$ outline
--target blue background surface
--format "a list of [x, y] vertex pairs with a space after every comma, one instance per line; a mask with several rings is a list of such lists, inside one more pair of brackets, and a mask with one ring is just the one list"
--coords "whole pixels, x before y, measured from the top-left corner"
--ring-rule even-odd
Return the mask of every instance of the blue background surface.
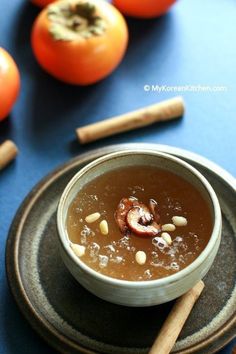
[[[235, 113], [236, 81], [236, 0], [180, 0], [167, 15], [157, 20], [145, 21], [129, 20], [130, 42], [127, 54], [121, 65], [110, 77], [96, 85], [84, 88], [68, 86], [55, 80], [42, 71], [34, 59], [30, 45], [30, 33], [32, 24], [39, 10], [25, 0], [1, 0], [0, 9], [0, 46], [4, 47], [13, 55], [20, 69], [22, 82], [21, 93], [9, 119], [0, 124], [0, 143], [8, 138], [13, 139], [20, 149], [20, 154], [15, 162], [0, 173], [0, 228], [1, 232], [0, 261], [0, 353], [13, 354], [45, 354], [54, 352], [33, 331], [18, 310], [10, 294], [7, 286], [4, 263], [5, 242], [10, 224], [16, 211], [23, 199], [37, 182], [58, 165], [83, 152], [97, 147], [115, 143], [136, 142], [147, 142], [173, 145], [196, 152], [214, 161], [236, 176], [236, 136]], [[154, 126], [113, 137], [82, 147], [76, 140], [74, 131], [76, 127], [144, 106], [174, 96], [175, 92], [144, 92], [144, 84], [153, 85], [222, 85], [227, 87], [226, 92], [182, 92], [186, 103], [186, 116], [181, 120]], [[233, 342], [220, 353], [231, 353]]]

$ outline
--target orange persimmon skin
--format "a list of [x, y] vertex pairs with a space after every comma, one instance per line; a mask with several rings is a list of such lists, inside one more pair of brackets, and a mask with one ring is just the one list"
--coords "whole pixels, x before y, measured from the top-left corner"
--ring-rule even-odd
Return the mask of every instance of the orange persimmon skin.
[[55, 0], [31, 0], [32, 3], [42, 8], [48, 5], [53, 2], [55, 2]]
[[11, 56], [7, 51], [0, 47], [0, 121], [6, 118], [9, 114], [18, 96], [20, 89], [20, 76], [19, 71], [15, 62]]
[[97, 12], [107, 23], [107, 29], [102, 35], [94, 36], [90, 38], [79, 38], [71, 41], [55, 40], [49, 32], [50, 21], [47, 16], [47, 8], [43, 9], [37, 18], [33, 26], [31, 39], [33, 51], [38, 62], [47, 72], [56, 78], [64, 82], [76, 85], [87, 85], [92, 84], [108, 76], [118, 65], [121, 61], [126, 51], [128, 40], [128, 31], [126, 23], [120, 12], [113, 6], [102, 0], [88, 0], [96, 6]]
[[124, 14], [128, 16], [140, 18], [154, 18], [162, 15], [166, 13], [170, 7], [170, 6], [176, 2], [176, 0], [113, 0], [112, 2], [114, 6], [115, 6]]

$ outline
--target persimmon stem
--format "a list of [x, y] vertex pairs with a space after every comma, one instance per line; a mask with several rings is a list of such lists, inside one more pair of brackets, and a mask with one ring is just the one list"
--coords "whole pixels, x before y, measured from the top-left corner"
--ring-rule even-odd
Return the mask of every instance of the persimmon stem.
[[98, 16], [95, 5], [91, 2], [87, 1], [83, 2], [79, 0], [76, 2], [71, 2], [67, 0], [59, 3], [54, 3], [48, 7], [47, 14], [50, 24], [49, 31], [52, 36], [55, 40], [68, 41], [74, 40], [80, 38], [86, 39], [93, 36], [97, 36], [101, 35], [105, 32], [106, 28], [106, 24], [105, 20]]

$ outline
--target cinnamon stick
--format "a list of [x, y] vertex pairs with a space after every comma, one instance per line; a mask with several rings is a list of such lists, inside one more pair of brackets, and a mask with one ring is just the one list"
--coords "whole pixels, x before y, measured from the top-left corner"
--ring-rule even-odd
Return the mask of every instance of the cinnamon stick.
[[76, 133], [79, 140], [81, 144], [84, 144], [90, 142], [109, 136], [122, 132], [127, 131], [134, 129], [143, 127], [154, 123], [160, 121], [165, 121], [177, 118], [182, 116], [184, 112], [184, 102], [182, 97], [177, 97], [149, 106], [148, 106], [135, 111], [111, 118], [102, 121], [82, 127], [76, 129]]
[[0, 145], [0, 170], [2, 169], [14, 159], [18, 153], [18, 149], [14, 142], [10, 140], [6, 140], [5, 142]]
[[199, 281], [196, 285], [185, 294], [180, 297], [176, 302], [166, 320], [163, 325], [161, 330], [158, 335], [149, 353], [150, 354], [169, 354], [174, 345], [181, 331], [183, 326], [187, 319], [195, 303], [199, 297], [204, 287], [203, 281]]

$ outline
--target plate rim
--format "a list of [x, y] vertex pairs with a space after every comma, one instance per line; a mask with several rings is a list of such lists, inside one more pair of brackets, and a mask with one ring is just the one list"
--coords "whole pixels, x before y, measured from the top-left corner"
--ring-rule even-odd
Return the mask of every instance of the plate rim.
[[[236, 179], [229, 173], [218, 165], [204, 157], [195, 153], [179, 148], [172, 146], [159, 144], [141, 143], [128, 143], [122, 144], [109, 145], [101, 148], [94, 149], [79, 155], [60, 165], [54, 169], [37, 183], [24, 199], [17, 210], [8, 233], [5, 257], [7, 280], [12, 294], [20, 310], [35, 331], [50, 345], [61, 353], [66, 353], [67, 349], [80, 351], [85, 354], [99, 354], [99, 352], [86, 348], [63, 335], [53, 328], [46, 318], [40, 316], [30, 302], [22, 283], [18, 265], [17, 253], [19, 244], [21, 231], [28, 214], [36, 199], [58, 178], [78, 164], [83, 164], [107, 153], [124, 149], [153, 149], [175, 155], [175, 156], [199, 163], [202, 167], [212, 171], [217, 175], [229, 186], [236, 192]], [[233, 339], [236, 335], [233, 330], [236, 325], [236, 309], [235, 313], [228, 319], [226, 324], [221, 327], [209, 337], [202, 341], [193, 345], [189, 348], [181, 350], [175, 351], [175, 354], [190, 354], [203, 349], [218, 338], [221, 338], [221, 342], [217, 349], [213, 349], [213, 351], [208, 351], [208, 354], [215, 353], [215, 350], [220, 350]], [[224, 335], [227, 338], [223, 339]]]

